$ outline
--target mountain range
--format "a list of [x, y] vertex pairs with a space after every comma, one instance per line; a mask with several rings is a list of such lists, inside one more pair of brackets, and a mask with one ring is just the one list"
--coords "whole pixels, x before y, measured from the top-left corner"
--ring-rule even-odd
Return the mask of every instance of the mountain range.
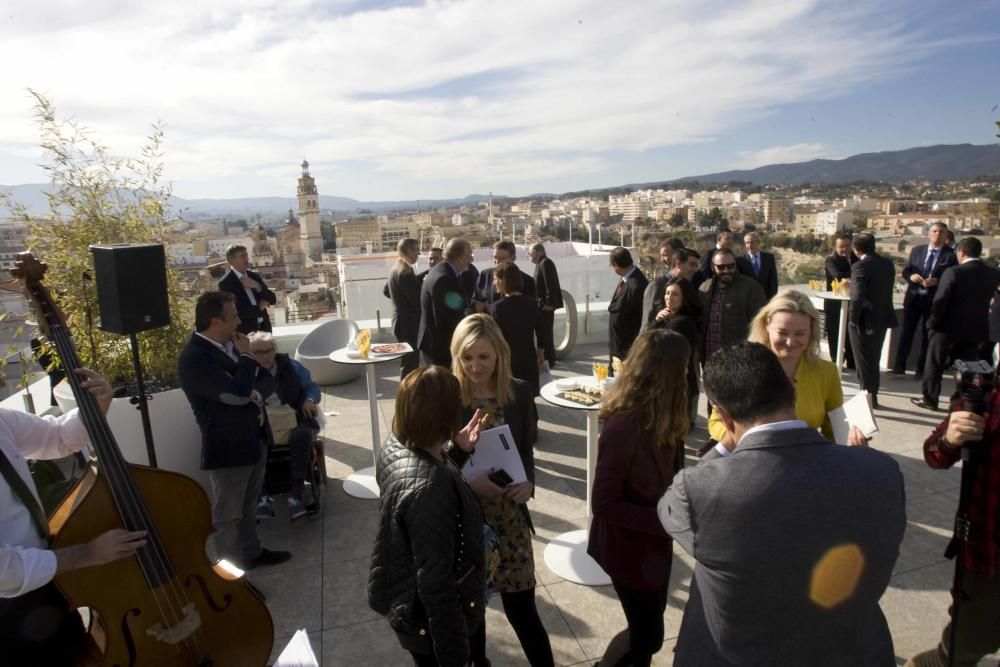
[[[806, 162], [768, 165], [746, 170], [734, 170], [661, 181], [630, 184], [626, 186], [636, 189], [671, 183], [679, 185], [686, 181], [724, 184], [734, 180], [761, 185], [831, 184], [864, 181], [900, 182], [914, 180], [964, 180], [984, 176], [1000, 176], [1000, 146], [994, 144], [984, 145], [958, 144], [918, 147], [902, 150], [859, 154], [843, 159], [817, 159]], [[290, 196], [223, 199], [187, 199], [172, 196], [170, 204], [187, 217], [229, 215], [243, 216], [284, 214], [296, 205], [296, 199]], [[453, 199], [364, 202], [341, 196], [319, 195], [320, 210], [341, 213], [356, 213], [360, 211], [382, 212], [393, 210], [410, 210], [468, 205], [474, 206], [490, 198], [486, 195], [472, 195]], [[0, 191], [9, 192], [14, 200], [24, 205], [30, 214], [41, 214], [48, 210], [44, 183], [10, 186], [0, 185]], [[552, 198], [555, 194], [537, 193], [517, 199]], [[494, 199], [507, 199], [496, 195]]]

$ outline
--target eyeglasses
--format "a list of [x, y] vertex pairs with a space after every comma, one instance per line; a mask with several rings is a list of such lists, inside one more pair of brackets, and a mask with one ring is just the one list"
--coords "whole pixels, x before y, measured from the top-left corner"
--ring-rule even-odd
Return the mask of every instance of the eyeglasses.
[[735, 261], [730, 263], [718, 264], [713, 264], [716, 270], [722, 272], [734, 271], [736, 267]]

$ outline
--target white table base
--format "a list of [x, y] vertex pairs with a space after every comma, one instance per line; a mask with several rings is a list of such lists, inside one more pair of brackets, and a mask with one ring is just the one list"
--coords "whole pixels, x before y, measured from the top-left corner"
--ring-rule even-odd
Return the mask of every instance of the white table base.
[[376, 480], [374, 467], [368, 467], [353, 473], [346, 478], [343, 483], [343, 490], [350, 496], [361, 499], [370, 500], [379, 498], [379, 489]]
[[839, 315], [838, 330], [838, 348], [836, 352], [836, 359], [835, 361], [838, 373], [843, 372], [846, 346], [850, 344], [847, 331], [848, 317], [849, 301], [842, 301]]
[[[561, 534], [551, 540], [544, 550], [544, 560], [549, 569], [559, 576], [569, 581], [580, 584], [594, 586], [611, 584], [611, 580], [599, 565], [587, 553], [589, 528]], [[586, 489], [586, 515], [589, 523], [591, 516], [591, 493], [596, 466], [598, 431], [598, 411], [587, 411], [587, 438], [586, 461], [587, 468]]]

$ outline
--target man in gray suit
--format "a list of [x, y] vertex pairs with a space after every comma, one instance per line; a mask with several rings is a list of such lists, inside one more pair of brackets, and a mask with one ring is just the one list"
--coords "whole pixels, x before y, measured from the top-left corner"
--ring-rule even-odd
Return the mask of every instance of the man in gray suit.
[[718, 444], [697, 467], [681, 470], [657, 506], [664, 529], [697, 561], [676, 647], [675, 666], [696, 665], [895, 665], [892, 639], [878, 601], [888, 585], [906, 525], [902, 474], [891, 457], [868, 448], [834, 445], [795, 417], [795, 391], [774, 354], [762, 345], [745, 341], [721, 348], [704, 365], [704, 389], [736, 444], [731, 452]]
[[878, 393], [880, 385], [880, 358], [887, 330], [897, 326], [893, 297], [895, 280], [895, 268], [891, 260], [881, 256], [876, 252], [875, 239], [871, 234], [863, 233], [855, 236], [853, 246], [859, 260], [852, 265], [851, 272], [849, 319], [849, 339], [854, 355], [861, 388], [870, 392], [873, 407], [878, 408]]

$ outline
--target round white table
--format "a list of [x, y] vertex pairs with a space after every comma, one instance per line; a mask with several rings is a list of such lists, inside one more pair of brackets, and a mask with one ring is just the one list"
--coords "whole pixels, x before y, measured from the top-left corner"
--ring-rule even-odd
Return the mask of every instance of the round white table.
[[[598, 417], [599, 403], [589, 406], [579, 405], [556, 396], [566, 390], [557, 389], [555, 382], [551, 382], [540, 388], [541, 397], [552, 405], [568, 409], [585, 411], [587, 420], [586, 437], [586, 513], [588, 529], [572, 531], [561, 534], [551, 540], [544, 550], [544, 560], [549, 569], [566, 580], [585, 585], [606, 585], [611, 583], [610, 577], [603, 570], [587, 553], [587, 544], [591, 511], [591, 492], [596, 465], [598, 434]], [[592, 376], [574, 376], [579, 383], [593, 386], [597, 383]]]
[[847, 340], [847, 328], [850, 297], [843, 292], [836, 294], [832, 291], [821, 291], [816, 293], [816, 296], [827, 301], [838, 301], [841, 303], [838, 327], [838, 348], [835, 353], [835, 357], [834, 361], [839, 372], [843, 369], [846, 346], [849, 342]]
[[[373, 453], [373, 463], [377, 462], [381, 440], [378, 415], [376, 380], [374, 369], [375, 364], [397, 360], [413, 348], [397, 353], [377, 354], [372, 352], [367, 359], [348, 355], [348, 348], [342, 348], [331, 353], [329, 357], [333, 362], [350, 365], [365, 365], [367, 388], [369, 403]], [[343, 485], [344, 491], [349, 495], [363, 499], [379, 499], [379, 490], [375, 476], [375, 465], [354, 472], [345, 479]]]

